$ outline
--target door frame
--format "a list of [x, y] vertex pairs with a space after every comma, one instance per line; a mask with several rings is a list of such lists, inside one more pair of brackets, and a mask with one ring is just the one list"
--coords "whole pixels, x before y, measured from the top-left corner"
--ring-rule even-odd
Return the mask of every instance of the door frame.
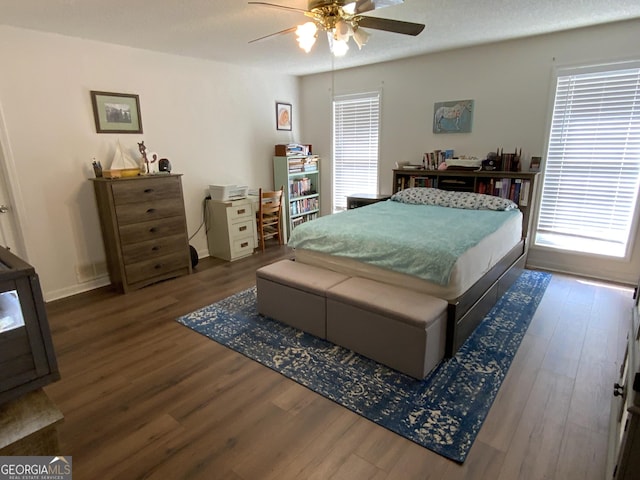
[[29, 261], [21, 218], [26, 218], [23, 209], [22, 197], [18, 180], [13, 153], [11, 147], [5, 123], [1, 100], [0, 102], [0, 170], [2, 174], [0, 180], [0, 189], [2, 189], [9, 204], [10, 211], [8, 212], [6, 224], [8, 224], [11, 231], [6, 233], [12, 238], [6, 240], [14, 245], [8, 245], [13, 249], [13, 253], [25, 261]]

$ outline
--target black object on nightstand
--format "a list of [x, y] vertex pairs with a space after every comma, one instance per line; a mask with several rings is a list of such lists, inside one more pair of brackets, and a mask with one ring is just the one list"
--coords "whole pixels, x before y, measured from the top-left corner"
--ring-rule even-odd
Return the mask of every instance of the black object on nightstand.
[[392, 196], [387, 194], [376, 194], [356, 193], [358, 194], [353, 194], [347, 197], [347, 209], [352, 209], [357, 208], [375, 203], [387, 200]]

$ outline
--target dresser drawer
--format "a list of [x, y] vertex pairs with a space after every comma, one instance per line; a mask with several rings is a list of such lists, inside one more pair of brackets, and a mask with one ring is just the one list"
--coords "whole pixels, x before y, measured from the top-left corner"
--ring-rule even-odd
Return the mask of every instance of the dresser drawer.
[[170, 236], [157, 238], [149, 241], [140, 242], [123, 245], [123, 259], [125, 264], [134, 263], [149, 259], [154, 259], [163, 256], [175, 253], [185, 253], [188, 248], [187, 240], [183, 234], [179, 234]]
[[242, 257], [253, 253], [254, 245], [253, 236], [245, 236], [244, 238], [240, 238], [230, 239], [231, 254], [231, 258], [234, 259], [238, 257]]
[[227, 207], [227, 218], [229, 222], [234, 223], [239, 220], [244, 219], [253, 219], [253, 214], [252, 205], [248, 202], [241, 205], [236, 205]]
[[144, 222], [124, 225], [119, 228], [120, 242], [122, 246], [151, 240], [174, 235], [181, 233], [184, 239], [185, 237], [184, 217], [172, 217], [170, 218], [160, 219]]
[[184, 211], [184, 207], [182, 202], [178, 202], [174, 199], [165, 199], [154, 202], [147, 202], [135, 204], [128, 204], [116, 206], [116, 214], [119, 225], [122, 225], [169, 217], [182, 216]]
[[165, 199], [182, 199], [182, 193], [180, 179], [171, 177], [167, 178], [161, 177], [156, 178], [142, 179], [133, 181], [127, 180], [120, 180], [116, 181], [111, 185], [114, 205], [132, 204], [137, 204], [141, 202], [162, 200]]
[[252, 219], [242, 221], [238, 221], [229, 226], [229, 235], [231, 240], [237, 239], [248, 236], [251, 237], [253, 236], [253, 226], [254, 220]]
[[163, 276], [174, 271], [181, 270], [188, 273], [189, 263], [188, 252], [182, 252], [125, 265], [125, 271], [128, 284], [134, 284], [141, 281], [150, 281], [155, 277]]

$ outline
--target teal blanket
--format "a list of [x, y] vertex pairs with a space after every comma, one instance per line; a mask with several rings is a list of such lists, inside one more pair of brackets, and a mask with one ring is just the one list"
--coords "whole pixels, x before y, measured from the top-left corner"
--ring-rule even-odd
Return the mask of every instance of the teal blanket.
[[469, 210], [427, 205], [414, 205], [391, 201], [386, 201], [327, 216], [299, 225], [293, 231], [288, 244], [294, 248], [305, 249], [353, 259], [379, 267], [414, 276], [442, 285], [448, 284], [452, 269], [458, 257], [470, 248], [476, 245], [485, 237], [494, 232], [506, 221], [514, 215], [519, 215], [518, 211]]

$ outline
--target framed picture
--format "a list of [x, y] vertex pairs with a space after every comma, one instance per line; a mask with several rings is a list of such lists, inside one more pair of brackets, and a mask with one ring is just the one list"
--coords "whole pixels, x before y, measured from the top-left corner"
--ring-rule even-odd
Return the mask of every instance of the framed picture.
[[277, 130], [285, 130], [292, 131], [292, 104], [276, 102], [276, 118]]
[[141, 118], [139, 99], [139, 95], [94, 91], [90, 91], [91, 95], [95, 124], [97, 133], [143, 133]]
[[474, 100], [458, 100], [454, 101], [438, 102], [434, 103], [433, 132], [437, 134], [442, 133], [467, 133], [471, 132], [474, 104]]
[[541, 157], [537, 156], [532, 156], [530, 162], [530, 166], [529, 171], [534, 172], [538, 172], [540, 171], [541, 161]]

